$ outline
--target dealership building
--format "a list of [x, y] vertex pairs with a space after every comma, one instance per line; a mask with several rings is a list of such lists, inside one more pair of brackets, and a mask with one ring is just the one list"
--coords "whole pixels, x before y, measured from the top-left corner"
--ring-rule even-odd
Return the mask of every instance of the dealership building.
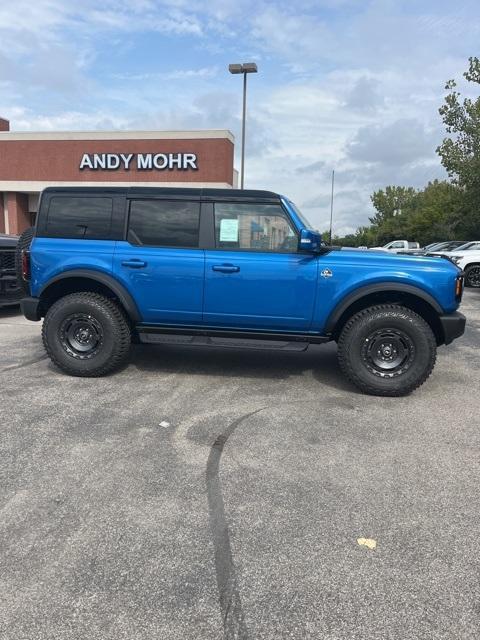
[[34, 223], [40, 192], [48, 186], [160, 186], [167, 187], [184, 186], [228, 188], [236, 185], [236, 173], [234, 169], [234, 137], [228, 130], [175, 131], [17, 132], [11, 132], [8, 120], [0, 118], [0, 233], [18, 234]]

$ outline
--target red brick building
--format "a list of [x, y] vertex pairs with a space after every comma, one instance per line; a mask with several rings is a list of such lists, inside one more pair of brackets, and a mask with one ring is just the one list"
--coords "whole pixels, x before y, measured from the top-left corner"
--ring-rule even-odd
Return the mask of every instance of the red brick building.
[[234, 139], [231, 133], [225, 130], [185, 131], [43, 132], [11, 132], [8, 121], [0, 118], [0, 233], [19, 234], [34, 222], [40, 192], [48, 186], [184, 186], [187, 182], [197, 187], [233, 187], [236, 179], [233, 163], [234, 153]]

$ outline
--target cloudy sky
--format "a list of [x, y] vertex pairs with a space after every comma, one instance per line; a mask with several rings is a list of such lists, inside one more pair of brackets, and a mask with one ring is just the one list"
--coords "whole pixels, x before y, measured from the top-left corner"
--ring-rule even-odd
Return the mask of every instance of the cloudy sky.
[[469, 56], [480, 53], [480, 2], [476, 0], [300, 0], [205, 0], [0, 0], [0, 116], [10, 119], [14, 130], [48, 130], [229, 128], [240, 141], [241, 79], [226, 72], [229, 62], [256, 61], [260, 73], [249, 78], [246, 187], [277, 190], [291, 197], [320, 229], [328, 228], [331, 170], [336, 171], [335, 233], [351, 232], [371, 216], [369, 197], [373, 190], [391, 183], [420, 187], [429, 180], [444, 175], [434, 150], [444, 134], [437, 110], [443, 99], [445, 81], [451, 77], [461, 78]]

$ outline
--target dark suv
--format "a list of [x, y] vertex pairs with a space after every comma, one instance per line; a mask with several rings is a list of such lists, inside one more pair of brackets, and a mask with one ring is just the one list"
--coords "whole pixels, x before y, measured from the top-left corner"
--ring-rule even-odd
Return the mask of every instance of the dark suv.
[[65, 373], [82, 376], [98, 376], [116, 369], [127, 359], [132, 336], [144, 343], [174, 342], [178, 344], [303, 351], [312, 343], [337, 341], [340, 366], [349, 378], [365, 392], [386, 395], [402, 395], [421, 385], [434, 368], [437, 345], [447, 344], [464, 332], [465, 318], [457, 312], [462, 294], [462, 272], [450, 261], [440, 258], [400, 256], [382, 252], [349, 251], [324, 246], [320, 237], [289, 199], [269, 191], [148, 188], [46, 189], [41, 199], [36, 228], [21, 238], [23, 277], [29, 281], [30, 295], [21, 302], [25, 316], [33, 321], [44, 317], [43, 340], [49, 356]]
[[15, 254], [18, 241], [18, 236], [0, 234], [0, 308], [19, 304], [23, 293], [18, 281], [15, 264]]

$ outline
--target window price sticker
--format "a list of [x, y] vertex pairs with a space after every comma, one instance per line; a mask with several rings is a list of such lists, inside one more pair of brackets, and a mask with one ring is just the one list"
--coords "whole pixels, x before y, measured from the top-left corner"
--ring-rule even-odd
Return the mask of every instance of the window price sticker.
[[220, 223], [220, 242], [238, 242], [238, 237], [239, 235], [238, 231], [239, 223], [238, 219], [222, 219]]

